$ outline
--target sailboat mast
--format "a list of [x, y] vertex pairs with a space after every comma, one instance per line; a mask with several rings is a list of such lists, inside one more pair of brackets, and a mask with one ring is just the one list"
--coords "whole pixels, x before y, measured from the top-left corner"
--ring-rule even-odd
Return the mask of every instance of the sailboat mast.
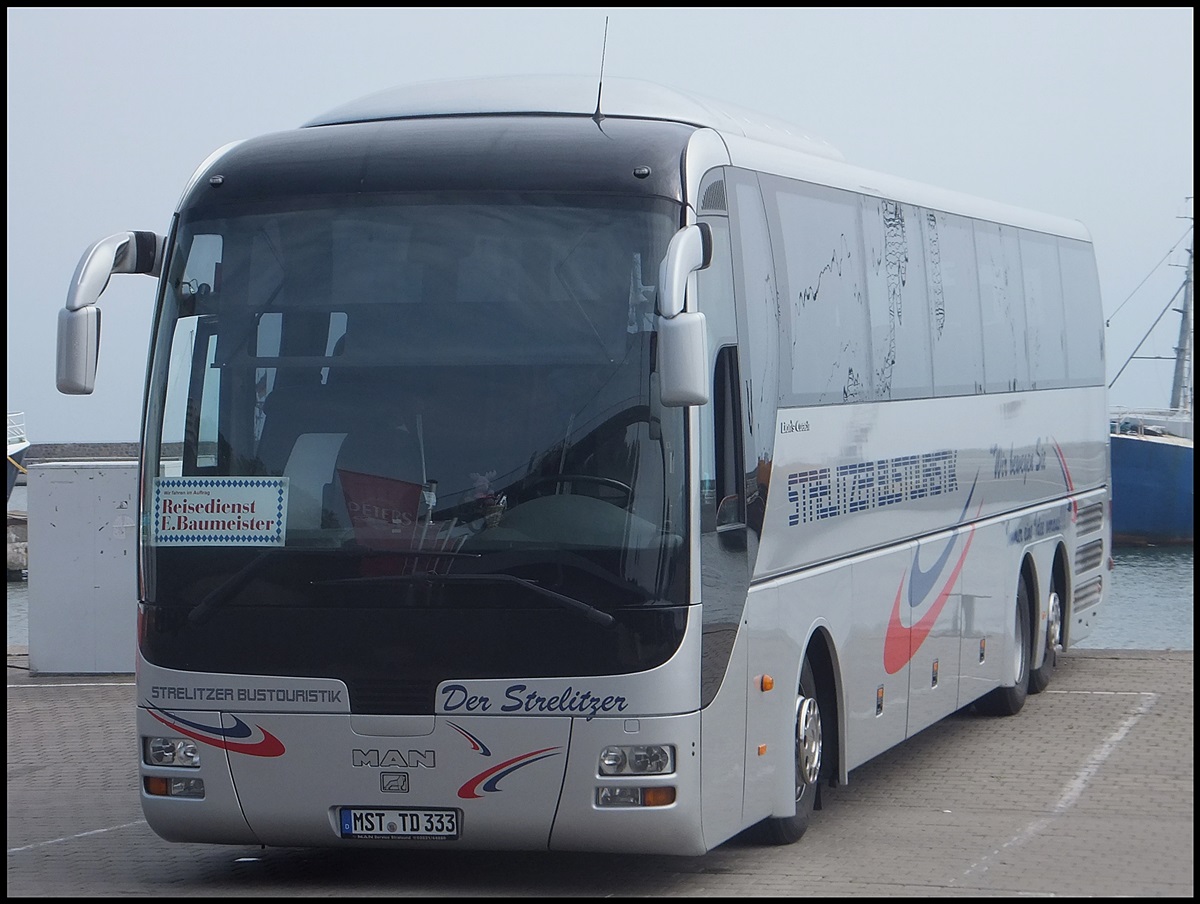
[[1193, 350], [1193, 258], [1194, 236], [1189, 244], [1184, 289], [1184, 299], [1179, 336], [1176, 348], [1175, 370], [1172, 387], [1171, 408], [1192, 414], [1193, 380], [1192, 354]]

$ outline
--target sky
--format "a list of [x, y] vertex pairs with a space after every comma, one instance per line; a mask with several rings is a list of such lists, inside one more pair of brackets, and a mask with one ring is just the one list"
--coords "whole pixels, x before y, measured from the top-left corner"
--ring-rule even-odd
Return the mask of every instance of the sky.
[[96, 391], [89, 396], [62, 396], [55, 387], [56, 325], [76, 264], [92, 242], [127, 229], [165, 233], [187, 181], [210, 152], [231, 141], [295, 127], [343, 103], [389, 87], [437, 79], [546, 74], [600, 75], [643, 79], [761, 111], [826, 140], [858, 166], [1081, 221], [1094, 239], [1107, 326], [1107, 362], [1112, 406], [1165, 407], [1170, 403], [1171, 362], [1129, 361], [1131, 354], [1172, 356], [1180, 321], [1177, 313], [1191, 228], [1193, 181], [1193, 8], [684, 8], [650, 7], [494, 8], [7, 8], [8, 133], [7, 410], [23, 412], [32, 443], [137, 441], [155, 282], [146, 276], [116, 275], [100, 300], [103, 325]]

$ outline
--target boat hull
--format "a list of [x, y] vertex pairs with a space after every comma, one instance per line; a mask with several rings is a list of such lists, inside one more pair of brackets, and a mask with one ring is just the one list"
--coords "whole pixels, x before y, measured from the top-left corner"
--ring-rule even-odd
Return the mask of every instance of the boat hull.
[[1118, 545], [1192, 545], [1194, 533], [1194, 505], [1193, 440], [1176, 437], [1113, 433], [1110, 438], [1113, 542]]

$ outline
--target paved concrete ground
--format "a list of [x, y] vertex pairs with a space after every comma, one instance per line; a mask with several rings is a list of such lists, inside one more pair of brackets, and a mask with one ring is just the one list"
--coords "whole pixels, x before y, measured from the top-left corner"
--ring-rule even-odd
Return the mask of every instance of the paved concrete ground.
[[23, 896], [555, 896], [1194, 896], [1193, 652], [1074, 651], [1065, 655], [1050, 690], [1029, 700], [1021, 714], [1008, 720], [956, 714], [852, 773], [849, 785], [825, 793], [825, 804], [807, 835], [793, 847], [761, 847], [736, 839], [701, 857], [523, 854], [357, 852], [168, 844], [144, 823], [138, 802], [131, 676], [29, 676], [26, 658], [10, 650], [8, 676], [8, 896]]

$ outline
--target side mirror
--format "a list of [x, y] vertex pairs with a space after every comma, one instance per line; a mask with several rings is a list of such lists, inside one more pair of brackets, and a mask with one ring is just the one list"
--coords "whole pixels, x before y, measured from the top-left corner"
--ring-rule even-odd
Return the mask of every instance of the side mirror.
[[56, 384], [59, 392], [66, 394], [89, 394], [93, 393], [98, 357], [100, 330], [100, 309], [93, 305], [77, 310], [63, 309], [59, 311], [57, 329]]
[[113, 273], [139, 273], [157, 276], [161, 271], [166, 240], [154, 233], [137, 231], [114, 234], [93, 244], [80, 259], [69, 288], [65, 308], [59, 312], [57, 328], [56, 382], [59, 392], [66, 394], [89, 394], [93, 391], [98, 359], [100, 331], [100, 312], [96, 304]]
[[683, 312], [670, 319], [660, 317], [658, 325], [657, 362], [661, 404], [666, 407], [680, 407], [705, 404], [709, 401], [710, 391], [706, 362], [707, 336], [705, 316], [699, 312]]
[[67, 310], [76, 310], [96, 303], [107, 286], [110, 275], [118, 273], [139, 273], [157, 276], [161, 271], [165, 240], [151, 232], [134, 231], [115, 234], [93, 244], [80, 259], [69, 289], [66, 304]]
[[707, 349], [706, 321], [702, 312], [685, 310], [688, 278], [693, 272], [708, 266], [712, 256], [712, 236], [707, 224], [693, 224], [682, 229], [672, 237], [660, 267], [659, 277], [657, 365], [661, 403], [668, 408], [706, 404], [711, 396], [706, 363]]
[[672, 318], [685, 310], [687, 280], [690, 274], [709, 265], [712, 255], [712, 236], [708, 224], [700, 223], [685, 227], [677, 232], [670, 241], [665, 255], [660, 265], [658, 311], [662, 317]]

